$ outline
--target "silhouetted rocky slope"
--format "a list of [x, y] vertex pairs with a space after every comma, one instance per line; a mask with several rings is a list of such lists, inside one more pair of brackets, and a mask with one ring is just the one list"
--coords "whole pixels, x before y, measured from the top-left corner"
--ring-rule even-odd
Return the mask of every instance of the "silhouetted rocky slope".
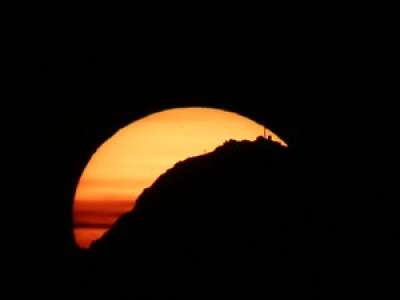
[[[298, 196], [302, 181], [297, 177], [296, 165], [289, 149], [273, 142], [260, 138], [255, 141], [228, 141], [211, 153], [188, 159], [179, 163], [158, 178], [152, 186], [144, 191], [133, 210], [122, 217], [108, 233], [92, 245], [90, 252], [94, 262], [94, 283], [101, 286], [104, 293], [125, 295], [130, 292], [138, 299], [171, 299], [203, 299], [212, 292], [217, 297], [223, 294], [248, 296], [260, 294], [299, 295], [301, 290], [309, 289], [312, 280], [305, 265], [312, 266], [311, 260], [313, 244], [305, 216], [305, 199]], [[283, 288], [290, 283], [291, 289]]]
[[[245, 210], [262, 205], [272, 205], [277, 199], [272, 200], [267, 198], [280, 193], [284, 194], [290, 187], [284, 186], [290, 174], [286, 172], [288, 166], [287, 155], [287, 149], [278, 144], [261, 138], [254, 142], [229, 140], [210, 153], [196, 157], [189, 158], [177, 163], [158, 178], [151, 187], [147, 188], [137, 200], [137, 204], [133, 211], [123, 216], [111, 230], [99, 241], [90, 248], [95, 251], [100, 251], [104, 247], [117, 249], [117, 244], [121, 242], [125, 243], [129, 240], [136, 240], [131, 232], [138, 223], [151, 223], [143, 218], [161, 219], [165, 222], [192, 222], [195, 216], [202, 218], [218, 212], [221, 218], [239, 217]], [[199, 224], [211, 222], [199, 219]], [[191, 220], [187, 220], [185, 216], [189, 216]]]

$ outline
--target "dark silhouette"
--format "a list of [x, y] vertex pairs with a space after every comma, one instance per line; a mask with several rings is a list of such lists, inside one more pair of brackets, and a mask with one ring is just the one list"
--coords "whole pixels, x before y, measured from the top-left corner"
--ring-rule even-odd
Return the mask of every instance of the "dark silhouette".
[[[397, 90], [393, 73], [395, 60], [391, 58], [393, 39], [387, 25], [394, 18], [386, 18], [383, 30], [377, 30], [378, 22], [357, 22], [358, 11], [344, 10], [346, 17], [338, 23], [324, 14], [316, 14], [306, 6], [313, 17], [307, 18], [297, 9], [288, 8], [282, 11], [287, 18], [271, 21], [272, 35], [265, 40], [265, 26], [253, 26], [266, 18], [254, 17], [247, 30], [234, 30], [228, 36], [212, 26], [215, 37], [205, 34], [186, 34], [173, 38], [170, 31], [159, 38], [145, 32], [131, 39], [133, 27], [118, 26], [112, 31], [110, 17], [97, 14], [106, 21], [106, 26], [87, 21], [86, 13], [81, 16], [87, 25], [74, 29], [58, 17], [42, 22], [44, 30], [28, 29], [33, 38], [17, 57], [16, 62], [22, 61], [23, 69], [13, 68], [22, 76], [9, 101], [4, 101], [2, 118], [5, 122], [4, 148], [18, 155], [4, 156], [15, 172], [3, 171], [4, 177], [18, 184], [10, 197], [4, 196], [2, 204], [17, 203], [15, 211], [3, 208], [2, 216], [10, 219], [2, 229], [6, 236], [12, 230], [13, 242], [3, 241], [3, 249], [9, 249], [13, 255], [3, 257], [16, 272], [16, 286], [12, 291], [28, 291], [32, 299], [36, 290], [40, 299], [65, 298], [81, 298], [80, 282], [86, 289], [93, 267], [84, 265], [92, 261], [75, 246], [73, 238], [72, 209], [75, 189], [83, 170], [96, 149], [119, 129], [149, 114], [170, 108], [196, 106], [219, 108], [239, 113], [269, 128], [289, 144], [288, 152], [293, 165], [285, 176], [284, 194], [274, 195], [281, 200], [288, 194], [302, 206], [298, 213], [304, 217], [300, 227], [309, 238], [301, 240], [315, 264], [305, 263], [313, 281], [306, 281], [316, 287], [307, 299], [317, 294], [323, 299], [341, 299], [348, 294], [349, 286], [354, 299], [371, 297], [371, 291], [377, 291], [376, 299], [396, 298], [398, 294], [400, 241], [399, 202], [395, 192], [397, 186], [396, 165], [398, 152], [395, 146], [398, 133], [398, 114], [393, 97]], [[137, 261], [136, 252], [132, 252], [128, 259], [117, 268], [124, 273], [107, 273], [106, 260], [99, 264], [96, 276], [101, 278], [88, 293], [88, 300], [101, 296], [105, 289], [112, 290], [112, 277], [124, 278], [126, 285], [114, 283], [115, 290], [128, 289], [125, 299], [134, 297], [136, 269], [129, 261]], [[276, 191], [266, 181], [252, 187], [257, 198], [270, 198]], [[214, 198], [205, 178], [200, 184], [209, 191], [205, 205], [212, 207]], [[8, 286], [7, 279], [12, 272], [3, 271]], [[172, 202], [174, 195], [163, 195]], [[269, 176], [268, 169], [263, 169], [264, 176]], [[164, 27], [154, 26], [157, 32]], [[222, 22], [224, 33], [227, 22]], [[18, 166], [22, 158], [27, 161]], [[291, 289], [289, 282], [284, 288]]]
[[307, 218], [307, 199], [299, 196], [301, 187], [296, 172], [296, 162], [290, 150], [260, 136], [255, 142], [230, 140], [211, 153], [181, 161], [157, 179], [154, 184], [143, 192], [133, 210], [120, 218], [113, 228], [99, 240], [93, 243], [87, 255], [92, 264], [87, 275], [86, 287], [91, 295], [113, 297], [128, 295], [135, 299], [205, 299], [212, 297], [226, 299], [236, 296], [248, 299], [263, 297], [282, 299], [318, 294], [319, 286], [315, 261], [317, 257], [317, 245], [321, 243], [321, 237], [317, 234]]

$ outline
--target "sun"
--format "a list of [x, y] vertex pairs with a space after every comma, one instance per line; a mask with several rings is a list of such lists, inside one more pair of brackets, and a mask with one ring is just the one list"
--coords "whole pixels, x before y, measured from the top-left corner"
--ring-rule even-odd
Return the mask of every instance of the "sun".
[[196, 156], [212, 151], [229, 139], [242, 140], [254, 140], [259, 136], [266, 134], [275, 141], [287, 146], [278, 136], [263, 126], [239, 114], [218, 109], [210, 108], [193, 107], [171, 109], [155, 113], [134, 122], [118, 131], [96, 150], [85, 168], [78, 183], [74, 199], [73, 217], [75, 241], [79, 247], [88, 248], [91, 242], [99, 238], [103, 233], [109, 229], [120, 216], [134, 207], [136, 200], [145, 188], [150, 186], [157, 178], [176, 163], [190, 157]]

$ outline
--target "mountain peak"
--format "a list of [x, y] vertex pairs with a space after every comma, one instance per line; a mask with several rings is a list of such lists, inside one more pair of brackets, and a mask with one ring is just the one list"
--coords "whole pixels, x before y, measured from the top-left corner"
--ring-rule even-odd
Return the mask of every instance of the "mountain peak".
[[[120, 218], [116, 223], [114, 227], [99, 240], [94, 243], [91, 248], [96, 251], [104, 245], [113, 244], [114, 236], [117, 241], [121, 239], [120, 232], [130, 231], [123, 227], [131, 227], [139, 220], [148, 218], [153, 220], [153, 215], [158, 215], [158, 211], [173, 212], [188, 210], [191, 214], [197, 204], [193, 201], [200, 194], [208, 190], [207, 194], [218, 193], [219, 201], [213, 201], [213, 210], [218, 210], [225, 200], [219, 195], [222, 191], [227, 195], [240, 186], [244, 192], [249, 193], [248, 189], [257, 190], [256, 183], [261, 187], [261, 182], [265, 180], [271, 184], [281, 177], [285, 166], [282, 158], [287, 155], [287, 148], [278, 143], [260, 136], [255, 141], [241, 140], [243, 141], [231, 140], [227, 141], [212, 152], [195, 157], [191, 157], [177, 163], [158, 178], [150, 187], [145, 189], [138, 199], [134, 209]], [[184, 200], [176, 195], [195, 193], [196, 197], [188, 197]], [[198, 208], [198, 213], [203, 209]], [[275, 178], [269, 178], [273, 174]], [[205, 197], [203, 203], [207, 202]], [[198, 191], [201, 186], [201, 192]]]
[[[262, 270], [268, 279], [268, 286], [281, 292], [288, 273], [292, 277], [298, 270], [291, 267], [306, 260], [296, 260], [306, 240], [302, 235], [303, 217], [300, 213], [302, 202], [297, 195], [299, 187], [297, 180], [293, 180], [293, 162], [289, 148], [261, 137], [254, 141], [227, 141], [212, 152], [176, 163], [141, 194], [134, 209], [120, 218], [116, 224], [99, 240], [93, 243], [88, 254], [93, 257], [97, 270], [107, 270], [100, 275], [95, 271], [93, 283], [110, 289], [113, 294], [116, 286], [120, 289], [132, 287], [132, 293], [139, 299], [157, 299], [168, 296], [178, 299], [204, 299], [209, 291], [221, 282], [221, 278], [232, 287], [241, 287], [248, 292], [250, 287], [255, 294], [264, 289], [263, 285], [257, 286], [257, 274]], [[300, 288], [305, 284], [299, 274], [291, 283], [294, 291], [297, 284]], [[220, 293], [224, 290], [224, 286], [218, 286]], [[130, 292], [122, 289], [121, 294]]]

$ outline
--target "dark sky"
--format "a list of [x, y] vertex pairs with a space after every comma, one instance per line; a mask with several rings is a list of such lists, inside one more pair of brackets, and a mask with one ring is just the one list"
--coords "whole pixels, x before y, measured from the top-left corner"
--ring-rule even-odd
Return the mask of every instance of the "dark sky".
[[[272, 37], [253, 33], [253, 38], [247, 40], [231, 39], [228, 43], [220, 39], [174, 40], [167, 36], [152, 43], [126, 36], [85, 32], [68, 33], [61, 31], [34, 37], [29, 57], [28, 84], [22, 86], [27, 102], [15, 101], [17, 112], [10, 123], [24, 139], [15, 142], [15, 150], [29, 155], [28, 168], [25, 164], [23, 177], [29, 179], [22, 197], [26, 206], [20, 218], [30, 225], [20, 224], [23, 237], [21, 251], [33, 253], [35, 264], [42, 260], [43, 265], [50, 266], [52, 261], [68, 274], [70, 258], [74, 252], [71, 233], [71, 218], [72, 198], [78, 178], [92, 152], [119, 128], [146, 114], [169, 107], [192, 106], [205, 106], [225, 108], [242, 114], [265, 124], [295, 148], [309, 169], [330, 185], [334, 182], [337, 189], [331, 191], [349, 211], [358, 210], [362, 218], [357, 220], [364, 230], [373, 228], [372, 237], [385, 236], [384, 246], [391, 245], [387, 253], [392, 253], [399, 227], [394, 214], [396, 205], [390, 199], [390, 192], [385, 187], [394, 180], [387, 179], [387, 169], [391, 164], [386, 146], [395, 123], [394, 111], [385, 109], [384, 100], [388, 98], [386, 86], [388, 81], [376, 76], [375, 62], [368, 62], [370, 55], [355, 43], [350, 34], [341, 39], [322, 29], [318, 32], [299, 34], [301, 30], [295, 26]], [[326, 192], [319, 181], [311, 183], [323, 196]], [[386, 203], [377, 208], [371, 203]], [[371, 189], [367, 194], [366, 185]]]
[[28, 104], [25, 112], [38, 126], [35, 134], [28, 136], [37, 147], [40, 173], [52, 174], [49, 179], [55, 194], [44, 195], [46, 216], [53, 224], [53, 238], [49, 246], [64, 249], [70, 242], [68, 238], [71, 200], [73, 188], [84, 165], [95, 148], [121, 127], [146, 114], [170, 107], [191, 106], [205, 106], [225, 108], [242, 114], [265, 124], [294, 146], [316, 158], [325, 154], [333, 136], [349, 141], [353, 139], [352, 129], [344, 125], [355, 120], [355, 114], [362, 115], [367, 104], [357, 105], [352, 102], [360, 88], [368, 89], [368, 84], [351, 74], [359, 63], [353, 59], [354, 51], [343, 52], [323, 38], [299, 37], [283, 42], [282, 38], [275, 38], [270, 45], [262, 45], [261, 37], [245, 47], [225, 43], [223, 48], [216, 43], [189, 43], [178, 48], [170, 46], [173, 41], [167, 38], [155, 44], [136, 43], [131, 39], [107, 39], [100, 34], [87, 35], [84, 31], [77, 35], [64, 35], [60, 32], [52, 38], [47, 37], [33, 53], [32, 95], [36, 99]]

